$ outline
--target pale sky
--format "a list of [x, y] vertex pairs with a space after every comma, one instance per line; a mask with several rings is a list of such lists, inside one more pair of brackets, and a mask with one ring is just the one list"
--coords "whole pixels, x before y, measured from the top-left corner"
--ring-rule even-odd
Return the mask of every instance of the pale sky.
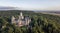
[[15, 7], [19, 7], [21, 10], [21, 8], [24, 9], [34, 10], [32, 9], [40, 10], [60, 10], [60, 0], [0, 0], [0, 6], [8, 6]]

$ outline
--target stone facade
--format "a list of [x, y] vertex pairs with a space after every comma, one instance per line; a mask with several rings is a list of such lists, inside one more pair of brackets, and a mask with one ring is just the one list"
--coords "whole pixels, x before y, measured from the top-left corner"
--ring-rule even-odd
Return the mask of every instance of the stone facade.
[[13, 16], [12, 15], [11, 21], [12, 25], [14, 23], [18, 26], [20, 26], [29, 25], [29, 24], [31, 21], [31, 19], [27, 16], [24, 17], [22, 13], [23, 12], [21, 12], [18, 19], [17, 19]]

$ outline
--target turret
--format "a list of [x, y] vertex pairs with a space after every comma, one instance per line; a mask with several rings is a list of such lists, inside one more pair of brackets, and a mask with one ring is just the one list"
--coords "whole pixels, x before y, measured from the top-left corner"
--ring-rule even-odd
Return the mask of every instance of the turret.
[[19, 18], [20, 19], [24, 19], [22, 12], [21, 11]]
[[13, 15], [11, 21], [13, 23], [15, 23], [15, 17]]
[[21, 11], [20, 16], [23, 16], [22, 12]]

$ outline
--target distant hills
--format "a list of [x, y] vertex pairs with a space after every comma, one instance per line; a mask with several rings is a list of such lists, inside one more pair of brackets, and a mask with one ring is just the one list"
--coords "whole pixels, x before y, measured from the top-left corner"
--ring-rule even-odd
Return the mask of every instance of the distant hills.
[[10, 7], [0, 6], [0, 10], [19, 10], [19, 8], [17, 7]]
[[12, 10], [20, 10], [29, 11], [33, 11], [39, 13], [44, 12], [45, 14], [45, 12], [49, 13], [53, 13], [60, 14], [60, 11], [55, 11], [43, 10], [24, 10], [24, 8], [14, 7], [2, 6], [0, 6], [0, 11]]

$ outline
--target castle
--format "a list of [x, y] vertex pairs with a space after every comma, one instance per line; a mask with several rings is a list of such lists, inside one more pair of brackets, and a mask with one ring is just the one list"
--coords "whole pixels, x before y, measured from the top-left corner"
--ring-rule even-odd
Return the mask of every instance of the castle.
[[12, 25], [14, 23], [18, 26], [24, 26], [25, 25], [26, 26], [27, 24], [28, 26], [31, 21], [31, 19], [27, 16], [23, 16], [22, 12], [21, 12], [18, 18], [18, 19], [13, 16], [12, 15], [11, 21]]

